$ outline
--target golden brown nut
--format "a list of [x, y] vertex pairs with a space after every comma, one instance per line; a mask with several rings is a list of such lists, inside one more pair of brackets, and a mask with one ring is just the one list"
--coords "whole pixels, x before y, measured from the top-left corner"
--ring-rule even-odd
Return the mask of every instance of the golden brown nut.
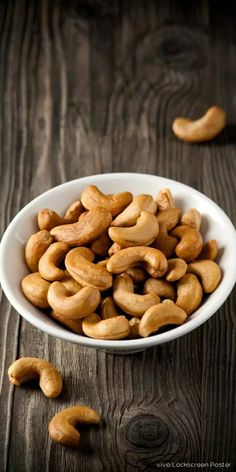
[[107, 319], [112, 318], [115, 316], [119, 316], [119, 313], [112, 297], [105, 297], [101, 304], [101, 317], [103, 320]]
[[157, 236], [159, 230], [159, 226], [155, 215], [146, 211], [142, 211], [140, 216], [137, 221], [135, 225], [131, 227], [110, 227], [108, 231], [110, 237], [114, 242], [118, 244], [122, 247], [126, 247], [150, 245], [154, 241]]
[[198, 255], [198, 259], [206, 259], [214, 261], [217, 257], [218, 253], [218, 248], [217, 241], [215, 240], [208, 240], [203, 246], [203, 248], [199, 256]]
[[186, 272], [187, 270], [187, 263], [182, 259], [178, 258], [168, 259], [168, 269], [165, 275], [165, 279], [170, 282], [173, 282], [178, 280], [181, 279]]
[[94, 313], [84, 319], [82, 325], [83, 332], [89, 337], [97, 339], [105, 339], [109, 340], [124, 339], [129, 335], [130, 331], [130, 325], [128, 320], [125, 316], [119, 315], [121, 316], [116, 316], [105, 320], [101, 320], [101, 318], [96, 314]]
[[171, 192], [170, 189], [166, 188], [164, 188], [160, 190], [156, 198], [157, 206], [159, 211], [161, 211], [165, 210], [169, 208], [173, 208], [175, 207], [175, 203]]
[[101, 298], [99, 290], [95, 288], [91, 287], [83, 287], [80, 291], [73, 295], [67, 290], [61, 282], [53, 282], [50, 286], [48, 293], [48, 302], [50, 306], [55, 312], [64, 317], [64, 319], [74, 320], [85, 317], [90, 314], [96, 309], [100, 302]]
[[161, 304], [155, 305], [149, 308], [144, 314], [140, 322], [139, 327], [139, 333], [141, 337], [146, 337], [153, 333], [158, 331], [161, 327], [169, 325], [177, 324], [178, 325], [182, 324], [186, 321], [187, 317], [186, 312], [176, 305], [171, 303], [166, 304]]
[[66, 212], [65, 217], [61, 217], [58, 213], [52, 210], [46, 208], [39, 211], [38, 216], [38, 225], [41, 230], [47, 230], [49, 231], [56, 226], [72, 223], [75, 223], [78, 219], [80, 215], [84, 210], [84, 209], [80, 201], [76, 201], [70, 206]]
[[29, 274], [23, 278], [21, 284], [22, 290], [27, 299], [35, 306], [42, 309], [49, 308], [49, 304], [47, 300], [47, 296], [50, 285], [50, 283], [41, 277], [39, 272], [36, 272]]
[[143, 282], [146, 280], [147, 276], [147, 274], [145, 270], [140, 267], [130, 267], [126, 272], [132, 279], [134, 283], [134, 284], [138, 284]]
[[85, 188], [82, 194], [81, 199], [82, 204], [87, 210], [91, 210], [98, 207], [103, 207], [114, 216], [118, 214], [124, 210], [128, 206], [132, 200], [133, 196], [130, 192], [125, 192], [114, 194], [105, 195], [94, 185], [90, 185]]
[[188, 209], [182, 216], [180, 220], [180, 223], [183, 225], [191, 226], [199, 231], [200, 230], [201, 222], [201, 215], [198, 210], [194, 209], [196, 208], [190, 208], [192, 209]]
[[167, 258], [171, 257], [174, 252], [176, 246], [178, 242], [176, 238], [175, 238], [167, 233], [176, 226], [180, 217], [180, 210], [177, 208], [169, 208], [162, 211], [157, 215], [157, 220], [159, 224], [159, 232], [156, 239], [153, 243], [153, 247], [157, 248], [164, 253]]
[[131, 339], [135, 339], [140, 337], [139, 332], [139, 330], [140, 318], [136, 317], [132, 317], [129, 321], [130, 327], [130, 331], [129, 338]]
[[218, 286], [221, 279], [221, 271], [219, 265], [214, 262], [210, 260], [199, 260], [188, 264], [188, 272], [194, 273], [200, 277], [202, 286], [205, 293], [212, 293], [217, 287]]
[[175, 287], [170, 283], [162, 279], [158, 279], [150, 278], [148, 279], [147, 279], [144, 285], [144, 294], [153, 292], [154, 293], [160, 297], [168, 298], [172, 300], [175, 300], [176, 296]]
[[199, 231], [189, 226], [182, 225], [184, 226], [178, 226], [171, 231], [171, 235], [175, 237], [181, 241], [178, 244], [175, 249], [175, 252], [178, 257], [188, 262], [194, 261], [198, 257], [201, 252], [203, 245], [202, 237]]
[[136, 247], [126, 248], [119, 251], [110, 258], [107, 264], [107, 270], [112, 273], [117, 274], [127, 271], [130, 267], [134, 267], [140, 262], [145, 262], [145, 267], [149, 274], [154, 278], [161, 277], [166, 272], [167, 268], [167, 262], [166, 258], [162, 252], [156, 249], [150, 247], [142, 246], [138, 246]]
[[202, 287], [197, 277], [193, 274], [188, 273], [183, 276], [177, 283], [177, 296], [176, 305], [180, 306], [189, 316], [193, 312], [200, 306], [202, 299], [203, 294]]
[[83, 334], [82, 327], [82, 319], [71, 320], [64, 317], [65, 316], [60, 315], [53, 310], [51, 310], [50, 315], [50, 317], [54, 319], [61, 324], [65, 326], [77, 334], [81, 335]]
[[91, 245], [91, 249], [95, 254], [99, 256], [104, 257], [106, 256], [111, 245], [111, 240], [107, 234], [106, 233], [102, 235], [98, 238], [99, 239], [94, 240]]
[[69, 250], [69, 247], [65, 243], [59, 242], [51, 244], [40, 259], [38, 266], [41, 277], [51, 282], [58, 280], [58, 281], [62, 279], [64, 275], [64, 270], [60, 269], [58, 266], [63, 260], [66, 254]]
[[61, 283], [65, 286], [68, 291], [72, 295], [76, 294], [80, 290], [82, 289], [82, 285], [81, 285], [73, 279], [67, 270], [65, 270], [64, 273], [62, 280], [61, 278]]
[[209, 108], [206, 113], [202, 117], [197, 120], [191, 120], [187, 118], [183, 117], [176, 118], [173, 123], [172, 128], [175, 135], [180, 139], [187, 142], [195, 143], [207, 141], [212, 139], [219, 134], [226, 124], [226, 115], [224, 109], [214, 106]]
[[28, 266], [32, 273], [33, 272], [37, 272], [38, 270], [38, 264], [40, 259], [49, 246], [53, 243], [54, 238], [50, 235], [49, 231], [43, 230], [31, 235], [26, 245], [25, 252], [25, 259]]
[[119, 244], [115, 243], [114, 242], [110, 248], [109, 247], [108, 254], [110, 257], [114, 254], [122, 249], [122, 248]]
[[156, 214], [157, 204], [151, 196], [146, 194], [141, 194], [134, 197], [133, 200], [126, 209], [115, 218], [112, 223], [112, 227], [127, 227], [135, 225], [137, 220], [141, 216], [141, 211], [145, 210], [153, 214]]

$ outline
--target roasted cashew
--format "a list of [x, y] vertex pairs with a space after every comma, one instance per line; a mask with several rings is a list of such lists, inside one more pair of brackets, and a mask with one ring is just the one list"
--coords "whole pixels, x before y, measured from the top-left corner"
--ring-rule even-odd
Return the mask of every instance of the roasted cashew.
[[98, 424], [101, 419], [96, 411], [86, 406], [74, 406], [65, 409], [56, 414], [52, 419], [49, 425], [49, 434], [52, 440], [67, 446], [74, 447], [78, 447], [80, 440], [80, 433], [75, 427], [76, 423], [87, 424]]
[[90, 246], [92, 251], [97, 255], [103, 257], [105, 257], [106, 256], [111, 245], [111, 241], [107, 233], [104, 234], [99, 237], [99, 238], [92, 242], [91, 246]]
[[151, 196], [147, 194], [141, 194], [133, 198], [133, 200], [126, 209], [115, 218], [112, 223], [112, 226], [117, 227], [127, 227], [135, 225], [137, 220], [140, 216], [143, 210], [147, 211], [155, 215], [157, 208], [157, 204]]
[[64, 275], [64, 270], [60, 269], [58, 266], [62, 261], [69, 250], [69, 247], [65, 243], [59, 242], [51, 244], [40, 259], [38, 266], [41, 277], [51, 282], [58, 280], [58, 281], [62, 279]]
[[176, 324], [178, 325], [182, 324], [186, 321], [187, 317], [186, 312], [176, 305], [171, 303], [166, 303], [162, 304], [155, 305], [149, 308], [144, 314], [140, 322], [139, 327], [139, 336], [146, 337], [153, 333], [158, 331], [163, 326]]
[[130, 331], [129, 338], [131, 339], [135, 339], [139, 337], [139, 330], [140, 318], [136, 317], [132, 317], [129, 321], [130, 327]]
[[199, 119], [195, 121], [184, 117], [180, 117], [175, 119], [172, 125], [172, 129], [175, 135], [181, 140], [194, 143], [202, 142], [207, 141], [212, 139], [219, 134], [226, 124], [226, 115], [224, 109], [214, 106], [209, 108], [205, 114]]
[[62, 378], [60, 373], [52, 364], [47, 361], [43, 359], [30, 357], [22, 357], [14, 362], [8, 369], [8, 374], [10, 382], [16, 386], [20, 386], [21, 384], [31, 380], [35, 380], [39, 379], [39, 385], [45, 396], [49, 398], [54, 398], [58, 396], [61, 392], [63, 387]]
[[134, 284], [138, 284], [143, 282], [146, 280], [147, 276], [147, 274], [145, 270], [140, 267], [130, 267], [126, 272], [132, 279], [134, 283]]
[[116, 253], [122, 249], [120, 245], [116, 243], [113, 243], [111, 247], [110, 247], [108, 251], [108, 255], [111, 257], [112, 255]]
[[89, 286], [94, 287], [102, 291], [106, 290], [112, 286], [112, 276], [105, 267], [93, 263], [87, 260], [82, 256], [80, 254], [79, 248], [73, 248], [67, 255], [65, 259], [65, 264], [66, 268], [73, 278], [79, 283], [83, 286]]
[[38, 272], [38, 264], [40, 259], [49, 246], [53, 243], [54, 238], [50, 235], [49, 231], [43, 230], [31, 235], [28, 241], [25, 248], [25, 259], [28, 266], [31, 272]]
[[122, 249], [116, 253], [108, 260], [107, 265], [107, 270], [112, 273], [118, 274], [127, 271], [130, 267], [137, 266], [137, 263], [142, 261], [146, 263], [145, 266], [147, 272], [155, 278], [160, 277], [166, 272], [167, 268], [167, 262], [166, 258], [162, 252], [156, 249], [150, 247], [142, 246], [133, 247]]
[[50, 285], [50, 283], [42, 278], [39, 272], [35, 272], [30, 274], [29, 274], [23, 278], [21, 284], [22, 290], [27, 299], [35, 306], [42, 309], [50, 307], [47, 300], [47, 296]]
[[117, 316], [107, 319], [103, 320], [96, 314], [94, 313], [84, 319], [82, 325], [83, 332], [89, 337], [97, 339], [111, 340], [120, 339], [124, 339], [129, 335], [130, 331], [130, 325], [128, 320], [125, 316], [119, 315], [121, 316]]
[[104, 320], [115, 317], [115, 316], [119, 316], [119, 313], [116, 307], [112, 297], [107, 297], [102, 301], [101, 306], [101, 318]]
[[171, 189], [165, 188], [159, 191], [157, 196], [156, 199], [158, 210], [161, 211], [165, 210], [169, 208], [174, 208], [175, 206], [175, 204], [174, 199], [170, 190]]
[[176, 292], [174, 286], [170, 283], [162, 279], [158, 279], [150, 278], [145, 281], [143, 292], [144, 290], [144, 294], [150, 293], [154, 293], [160, 297], [169, 298], [167, 299], [175, 300], [176, 296]]
[[155, 215], [146, 211], [142, 211], [140, 216], [137, 220], [136, 225], [129, 227], [110, 227], [108, 231], [109, 236], [111, 239], [122, 247], [141, 246], [150, 245], [154, 241], [157, 236], [159, 230], [159, 226]]
[[184, 212], [180, 220], [180, 222], [182, 225], [186, 225], [194, 228], [198, 230], [199, 231], [200, 230], [201, 222], [201, 215], [198, 210], [194, 209], [196, 208], [190, 208], [192, 209], [188, 209], [185, 213]]
[[178, 258], [168, 259], [168, 269], [165, 275], [165, 279], [169, 282], [173, 282], [178, 280], [182, 278], [186, 272], [187, 270], [187, 263], [182, 259]]
[[215, 240], [208, 240], [203, 246], [203, 248], [199, 256], [198, 255], [198, 259], [206, 259], [214, 261], [217, 257], [218, 253], [218, 248], [217, 241]]
[[178, 222], [180, 215], [180, 210], [177, 208], [169, 208], [162, 211], [157, 215], [157, 220], [159, 224], [159, 232], [156, 239], [153, 244], [154, 247], [160, 250], [164, 253], [166, 257], [171, 257], [174, 252], [176, 246], [178, 242], [177, 239], [167, 233], [176, 226]]
[[164, 299], [160, 302], [163, 304], [174, 304], [174, 301], [170, 299]]
[[72, 223], [76, 222], [81, 214], [84, 210], [83, 206], [80, 201], [76, 201], [69, 207], [66, 213], [64, 218], [54, 211], [49, 209], [43, 209], [39, 211], [38, 216], [38, 225], [41, 230], [47, 230], [49, 231], [56, 226]]
[[74, 320], [66, 319], [65, 320], [64, 316], [60, 315], [53, 310], [51, 310], [50, 315], [50, 317], [54, 319], [60, 323], [61, 324], [69, 328], [69, 329], [77, 334], [81, 335], [83, 334], [82, 327], [82, 318]]
[[80, 290], [82, 289], [82, 285], [81, 285], [73, 279], [67, 270], [65, 270], [64, 273], [62, 280], [61, 278], [61, 283], [65, 286], [68, 291], [72, 295], [76, 294]]
[[57, 241], [63, 242], [71, 246], [82, 246], [92, 242], [95, 238], [96, 239], [107, 230], [111, 223], [112, 219], [112, 215], [104, 208], [97, 207], [87, 212], [83, 218], [79, 218], [78, 222], [72, 224], [68, 224], [54, 227], [51, 231], [51, 235], [54, 236]]
[[134, 287], [133, 282], [131, 278], [126, 272], [116, 277], [113, 286], [113, 297], [117, 305], [126, 313], [137, 317], [141, 317], [146, 310], [151, 306], [155, 304], [160, 303], [160, 297], [153, 292], [144, 295], [136, 294], [134, 292]]
[[95, 288], [91, 287], [84, 287], [76, 294], [72, 295], [61, 282], [53, 282], [50, 286], [48, 293], [48, 302], [52, 309], [57, 313], [62, 316], [66, 319], [74, 320], [85, 317], [90, 314], [96, 309], [99, 304], [101, 299], [99, 290]]
[[198, 279], [195, 274], [188, 273], [183, 276], [177, 283], [177, 297], [176, 304], [180, 307], [189, 315], [199, 307], [201, 303], [203, 294], [202, 287]]
[[81, 199], [83, 205], [87, 210], [91, 210], [97, 207], [102, 207], [106, 209], [114, 216], [115, 216], [121, 212], [129, 205], [133, 198], [132, 194], [129, 192], [125, 192], [114, 194], [105, 195], [94, 185], [90, 185], [85, 188], [82, 194]]
[[217, 287], [221, 279], [221, 271], [219, 266], [214, 261], [210, 260], [199, 260], [188, 264], [188, 272], [196, 274], [200, 277], [202, 286], [205, 293], [212, 293]]
[[191, 262], [197, 258], [201, 252], [203, 245], [202, 237], [199, 231], [187, 225], [178, 226], [171, 231], [171, 235], [175, 237], [180, 240], [175, 249], [175, 252], [178, 257], [185, 260], [187, 262]]

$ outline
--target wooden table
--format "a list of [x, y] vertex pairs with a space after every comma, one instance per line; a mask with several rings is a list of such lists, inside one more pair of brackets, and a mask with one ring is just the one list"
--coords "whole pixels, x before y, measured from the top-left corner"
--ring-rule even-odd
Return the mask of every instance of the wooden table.
[[[2, 233], [10, 221], [25, 204], [45, 190], [73, 178], [92, 174], [120, 171], [151, 173], [179, 180], [201, 191], [217, 202], [236, 224], [236, 95], [235, 80], [236, 64], [235, 9], [217, 6], [217, 2], [124, 1], [12, 1], [0, 3], [0, 75], [1, 227]], [[164, 463], [231, 463], [231, 471], [235, 457], [235, 324], [236, 304], [235, 290], [220, 310], [199, 329], [174, 342], [130, 356], [119, 356], [78, 347], [48, 336], [31, 326], [12, 309], [3, 294], [1, 300], [0, 337], [1, 392], [0, 405], [0, 470], [14, 472], [53, 472], [162, 471]], [[7, 368], [19, 356], [42, 356], [61, 366], [65, 382], [63, 394], [56, 400], [47, 400], [39, 389], [31, 387], [15, 388], [8, 383]], [[83, 432], [81, 450], [71, 450], [52, 443], [47, 436], [47, 424], [55, 412], [76, 402], [92, 405], [101, 413], [104, 421], [100, 428], [89, 428]], [[197, 118], [210, 106], [217, 103], [226, 109], [229, 124], [223, 133], [210, 144], [190, 145], [178, 141], [171, 132], [171, 123], [178, 114]], [[199, 470], [196, 464], [191, 470]]]

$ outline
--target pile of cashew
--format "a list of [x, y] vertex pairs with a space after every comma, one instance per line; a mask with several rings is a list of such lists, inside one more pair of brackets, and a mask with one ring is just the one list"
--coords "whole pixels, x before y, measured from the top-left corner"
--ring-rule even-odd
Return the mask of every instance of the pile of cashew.
[[58, 322], [78, 334], [98, 339], [130, 339], [152, 335], [165, 326], [182, 324], [200, 305], [206, 294], [212, 293], [220, 283], [221, 271], [216, 261], [218, 252], [216, 240], [203, 241], [201, 233], [201, 215], [197, 209], [192, 208], [182, 213], [175, 205], [175, 201], [170, 189], [160, 189], [155, 198], [147, 194], [134, 196], [129, 192], [106, 195], [94, 185], [90, 185], [82, 191], [81, 200], [74, 201], [63, 217], [49, 209], [42, 209], [38, 215], [39, 231], [30, 237], [25, 247], [25, 260], [31, 272], [22, 279], [22, 290], [30, 302]]

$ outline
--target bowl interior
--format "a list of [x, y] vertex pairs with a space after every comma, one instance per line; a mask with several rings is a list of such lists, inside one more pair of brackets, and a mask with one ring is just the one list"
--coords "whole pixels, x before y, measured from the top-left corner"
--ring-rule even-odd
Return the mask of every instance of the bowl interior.
[[[121, 350], [133, 350], [146, 347], [168, 341], [182, 335], [198, 326], [213, 314], [226, 298], [231, 290], [236, 278], [236, 266], [234, 262], [236, 258], [236, 239], [234, 227], [223, 211], [213, 202], [204, 195], [189, 187], [182, 184], [165, 178], [140, 174], [106, 174], [87, 177], [68, 182], [52, 189], [41, 195], [28, 204], [14, 219], [7, 229], [3, 237], [0, 249], [0, 275], [2, 286], [9, 300], [18, 312], [30, 322], [47, 333], [60, 337], [67, 340], [92, 347], [100, 347]], [[161, 188], [168, 187], [172, 192], [178, 207], [183, 211], [189, 208], [197, 208], [202, 215], [202, 223], [201, 230], [204, 240], [211, 239], [216, 239], [220, 248], [218, 260], [223, 273], [222, 280], [217, 290], [206, 299], [204, 303], [188, 320], [186, 324], [165, 333], [158, 334], [146, 339], [115, 341], [103, 341], [91, 339], [77, 335], [60, 326], [31, 304], [23, 295], [20, 285], [21, 280], [28, 272], [24, 259], [24, 250], [25, 244], [31, 234], [37, 231], [37, 212], [43, 208], [51, 208], [62, 214], [73, 201], [80, 198], [81, 193], [88, 184], [95, 184], [105, 193], [114, 193], [129, 190], [135, 195], [146, 192], [154, 197]]]

